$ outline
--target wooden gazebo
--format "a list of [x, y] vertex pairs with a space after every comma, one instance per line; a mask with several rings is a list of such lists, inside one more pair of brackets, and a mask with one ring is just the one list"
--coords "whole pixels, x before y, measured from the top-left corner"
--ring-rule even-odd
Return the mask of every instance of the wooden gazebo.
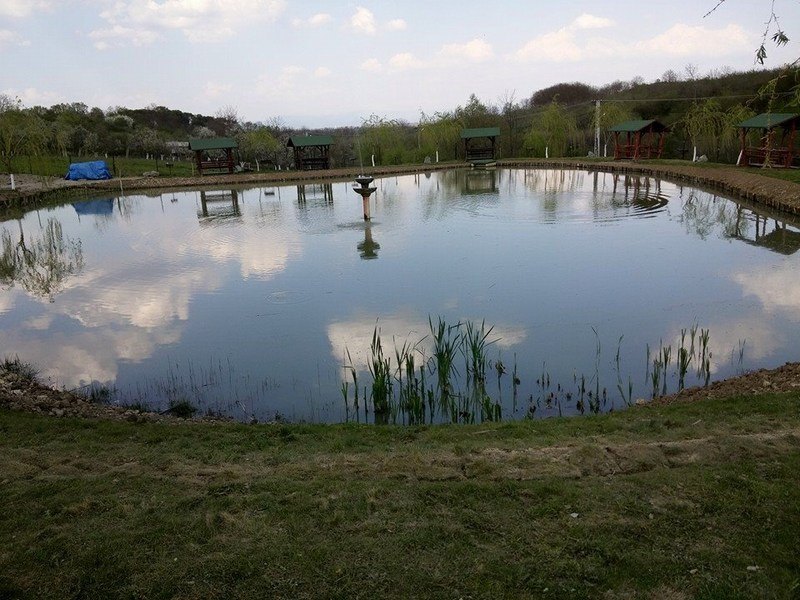
[[[762, 166], [791, 167], [797, 154], [794, 144], [798, 127], [800, 123], [800, 115], [789, 113], [764, 113], [742, 122], [738, 126], [741, 130], [741, 155], [737, 164], [741, 166]], [[748, 133], [754, 130], [761, 132], [757, 146], [748, 145]]]
[[[609, 129], [614, 135], [615, 150], [614, 148], [614, 160], [628, 159], [633, 160], [642, 159], [661, 158], [663, 151], [666, 134], [670, 129], [656, 120], [631, 120], [613, 126]], [[623, 133], [625, 138], [620, 139]]]
[[235, 139], [226, 137], [220, 137], [216, 138], [208, 138], [190, 139], [189, 144], [189, 149], [195, 153], [195, 161], [198, 171], [201, 176], [206, 172], [211, 171], [225, 171], [229, 173], [233, 173], [235, 169], [235, 161], [233, 155], [233, 150], [237, 149], [238, 145]]
[[327, 135], [307, 135], [303, 136], [293, 136], [288, 139], [287, 146], [294, 149], [294, 158], [295, 168], [299, 170], [322, 170], [330, 168], [330, 147], [333, 142], [332, 137]]
[[464, 141], [465, 160], [473, 164], [485, 164], [495, 161], [497, 152], [496, 143], [496, 139], [500, 134], [500, 129], [497, 127], [487, 127], [485, 128], [475, 128], [462, 130], [461, 137]]

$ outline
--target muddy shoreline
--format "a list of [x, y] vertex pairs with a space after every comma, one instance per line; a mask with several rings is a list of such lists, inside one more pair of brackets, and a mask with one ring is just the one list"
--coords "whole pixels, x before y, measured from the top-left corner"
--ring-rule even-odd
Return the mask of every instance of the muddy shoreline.
[[[374, 176], [400, 175], [470, 167], [465, 163], [451, 162], [425, 165], [329, 169], [325, 171], [279, 171], [188, 177], [130, 177], [99, 181], [66, 181], [60, 178], [29, 175], [17, 175], [17, 190], [11, 191], [6, 182], [0, 189], [0, 209], [33, 207], [39, 203], [62, 195], [81, 196], [104, 192], [119, 192], [207, 187], [216, 188], [235, 185], [304, 183], [314, 181], [346, 181], [362, 173]], [[497, 162], [498, 167], [525, 168], [562, 168], [645, 176], [667, 179], [716, 190], [735, 199], [743, 200], [792, 215], [800, 216], [800, 184], [760, 175], [755, 168], [711, 167], [653, 162], [627, 162], [591, 161], [576, 159], [504, 159]]]
[[[198, 415], [188, 418], [178, 417], [168, 412], [158, 413], [131, 407], [93, 402], [84, 395], [72, 391], [55, 389], [37, 381], [9, 371], [0, 370], [0, 410], [12, 410], [63, 418], [68, 417], [135, 422], [201, 422], [210, 423], [231, 422], [231, 419], [214, 415]], [[635, 402], [636, 407], [655, 406], [680, 402], [692, 402], [714, 399], [755, 396], [770, 393], [800, 393], [800, 361], [772, 369], [761, 369], [712, 383], [707, 387], [694, 387], [650, 401], [640, 399]]]

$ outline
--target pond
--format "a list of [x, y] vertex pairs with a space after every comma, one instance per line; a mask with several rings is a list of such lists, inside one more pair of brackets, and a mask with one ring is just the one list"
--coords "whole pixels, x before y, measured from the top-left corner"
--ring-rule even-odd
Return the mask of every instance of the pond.
[[436, 422], [535, 417], [622, 409], [636, 400], [798, 358], [800, 334], [800, 227], [780, 214], [763, 214], [710, 192], [650, 178], [567, 170], [506, 170], [445, 171], [377, 179], [370, 224], [361, 219], [361, 201], [348, 182], [135, 194], [80, 200], [1, 223], [0, 334], [2, 353], [36, 364], [52, 385], [85, 391], [107, 401], [162, 408], [184, 400], [201, 409], [245, 420]]

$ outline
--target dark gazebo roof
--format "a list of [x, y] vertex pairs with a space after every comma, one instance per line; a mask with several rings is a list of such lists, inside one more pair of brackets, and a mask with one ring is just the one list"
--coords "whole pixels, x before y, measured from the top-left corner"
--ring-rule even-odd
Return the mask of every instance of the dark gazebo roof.
[[461, 139], [467, 139], [489, 137], [496, 137], [500, 136], [500, 127], [486, 127], [484, 128], [474, 128], [461, 130]]
[[620, 123], [611, 127], [609, 130], [613, 132], [630, 132], [632, 133], [646, 130], [650, 130], [657, 133], [667, 131], [669, 128], [658, 121], [650, 119], [652, 120], [633, 120]]
[[307, 135], [303, 136], [294, 136], [290, 137], [287, 143], [287, 147], [298, 147], [321, 146], [329, 146], [333, 144], [333, 140], [332, 136], [326, 135]]
[[798, 118], [800, 115], [791, 113], [763, 113], [742, 122], [737, 127], [747, 129], [769, 129], [787, 124], [793, 120]]
[[205, 138], [189, 139], [189, 146], [192, 151], [201, 151], [221, 149], [227, 149], [238, 148], [238, 144], [234, 138], [226, 137], [218, 137], [214, 138]]

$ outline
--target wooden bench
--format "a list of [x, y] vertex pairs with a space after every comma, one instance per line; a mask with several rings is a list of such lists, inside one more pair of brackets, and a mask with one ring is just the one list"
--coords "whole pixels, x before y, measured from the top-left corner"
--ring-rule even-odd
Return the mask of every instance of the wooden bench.
[[200, 175], [202, 175], [208, 171], [221, 171], [233, 174], [235, 166], [235, 161], [226, 159], [217, 159], [215, 160], [204, 160], [197, 163]]
[[771, 166], [784, 167], [789, 167], [792, 165], [793, 155], [787, 148], [775, 148], [769, 149], [761, 147], [749, 147], [746, 149], [745, 164], [747, 165], [758, 166], [762, 165], [767, 161], [767, 157], [769, 157], [768, 161]]

